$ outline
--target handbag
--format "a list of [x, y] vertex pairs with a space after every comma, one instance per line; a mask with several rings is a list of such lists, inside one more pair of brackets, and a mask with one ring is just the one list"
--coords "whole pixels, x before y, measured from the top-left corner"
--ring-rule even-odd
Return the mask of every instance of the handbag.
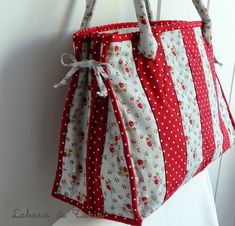
[[138, 22], [131, 22], [112, 24], [89, 28], [96, 1], [89, 0], [85, 12], [81, 28], [78, 32], [73, 34], [74, 55], [65, 53], [61, 57], [62, 64], [70, 69], [61, 82], [53, 87], [57, 88], [67, 84], [72, 76], [62, 118], [57, 168], [52, 194], [56, 198], [77, 207], [89, 215], [121, 222], [132, 225], [141, 225], [144, 219], [160, 207], [182, 186], [228, 150], [232, 148], [235, 142], [235, 124], [219, 80], [216, 73], [211, 34], [211, 21], [207, 11], [201, 0], [192, 0], [200, 16], [203, 21], [153, 21], [151, 6], [147, 0], [134, 0], [135, 9]]

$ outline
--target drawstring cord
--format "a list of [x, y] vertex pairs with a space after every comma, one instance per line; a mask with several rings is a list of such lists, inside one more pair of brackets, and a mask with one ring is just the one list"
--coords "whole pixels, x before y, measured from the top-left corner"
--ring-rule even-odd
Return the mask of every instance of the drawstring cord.
[[[69, 79], [79, 71], [80, 69], [85, 68], [93, 69], [95, 72], [96, 79], [99, 87], [99, 91], [96, 94], [102, 97], [107, 97], [108, 94], [107, 89], [103, 80], [103, 79], [107, 79], [109, 78], [109, 74], [115, 74], [115, 70], [111, 64], [107, 63], [98, 62], [94, 60], [87, 60], [77, 61], [75, 57], [71, 54], [67, 53], [63, 53], [61, 56], [61, 62], [63, 66], [71, 68], [62, 80], [58, 83], [53, 86], [54, 88], [58, 88], [67, 85]], [[106, 66], [108, 70], [108, 75], [104, 70], [103, 66]], [[64, 61], [69, 60], [68, 64]]]

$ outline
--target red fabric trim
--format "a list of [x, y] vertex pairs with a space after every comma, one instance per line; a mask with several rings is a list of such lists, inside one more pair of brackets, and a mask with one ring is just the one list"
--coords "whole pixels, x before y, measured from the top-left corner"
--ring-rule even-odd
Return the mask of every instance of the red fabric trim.
[[[94, 189], [93, 181], [94, 179], [94, 174], [93, 176], [94, 169], [93, 160], [94, 156], [93, 151], [94, 151], [93, 147], [94, 139], [94, 129], [93, 127], [95, 119], [94, 117], [95, 113], [95, 105], [97, 88], [97, 84], [96, 79], [92, 75], [91, 80], [91, 94], [90, 109], [90, 113], [88, 126], [87, 143], [87, 147], [86, 152], [87, 150], [86, 165], [86, 185], [87, 195], [84, 203], [94, 214], [95, 210], [95, 204], [94, 202], [95, 198], [93, 193]], [[93, 75], [93, 71], [92, 74]]]
[[200, 172], [212, 161], [214, 153], [216, 149], [216, 145], [215, 144], [213, 126], [211, 109], [210, 104], [208, 91], [204, 71], [202, 61], [198, 47], [197, 41], [195, 36], [194, 29], [187, 29], [187, 31], [182, 30], [181, 32], [183, 36], [185, 46], [188, 59], [190, 66], [194, 84], [195, 88], [197, 101], [199, 109], [201, 122], [202, 141], [203, 161], [200, 166], [195, 175]]
[[[128, 34], [120, 34], [119, 35], [117, 31], [113, 31], [111, 30], [115, 30], [125, 28], [138, 27], [138, 23], [136, 22], [127, 22], [123, 23], [118, 23], [105, 25], [101, 26], [97, 26], [89, 28], [84, 29], [74, 33], [73, 37], [76, 38], [78, 37], [83, 38], [91, 37], [93, 35], [98, 35], [96, 34], [100, 32], [111, 31], [109, 34], [108, 33], [104, 34], [98, 34], [102, 37], [104, 37], [108, 35], [111, 35], [115, 38], [121, 39], [127, 37], [129, 34], [129, 39], [131, 36], [131, 34], [137, 33], [139, 32], [132, 32]], [[186, 28], [202, 26], [202, 22], [200, 21], [189, 21], [169, 20], [163, 20], [161, 21], [155, 21], [151, 22], [151, 26], [153, 31], [159, 32], [163, 32], [178, 29], [184, 29]]]
[[187, 160], [186, 155], [187, 152], [181, 115], [179, 105], [174, 87], [174, 85], [170, 75], [170, 70], [166, 63], [164, 51], [160, 39], [160, 35], [156, 36], [158, 44], [158, 52], [155, 60], [151, 61], [148, 60], [139, 53], [136, 44], [133, 49], [135, 62], [139, 76], [155, 118], [157, 125], [165, 162], [166, 184], [166, 190], [165, 201], [180, 187], [186, 176], [186, 164]]
[[[102, 163], [102, 158], [103, 154], [106, 135], [106, 131], [108, 111], [108, 98], [100, 97], [96, 94], [97, 88], [94, 94], [95, 95], [94, 100], [94, 112], [92, 116], [94, 120], [93, 121], [91, 130], [93, 131], [92, 136], [93, 137], [92, 150], [93, 155], [92, 159], [93, 169], [92, 168], [93, 173], [93, 177], [92, 179], [93, 183], [92, 187], [92, 191], [95, 192], [93, 195], [94, 204], [96, 212], [102, 214], [104, 213], [104, 202], [101, 184], [100, 175]], [[101, 49], [99, 45], [95, 40], [93, 43], [92, 57], [91, 58], [96, 60], [99, 61], [100, 59], [100, 51]], [[92, 80], [96, 80], [95, 77], [96, 76], [93, 72]], [[95, 82], [95, 86], [97, 87], [97, 82]]]
[[64, 202], [74, 206], [82, 210], [83, 212], [92, 217], [103, 219], [106, 219], [123, 223], [137, 226], [141, 226], [142, 222], [142, 220], [134, 220], [127, 218], [119, 216], [104, 213], [102, 214], [98, 214], [96, 215], [90, 212], [90, 210], [84, 205], [80, 203], [75, 200], [73, 200], [67, 197], [57, 193], [53, 193], [52, 196]]
[[218, 107], [218, 111], [219, 115], [220, 125], [224, 140], [223, 141], [223, 153], [230, 148], [231, 144], [230, 143], [229, 134], [226, 127], [224, 122], [221, 116], [220, 108], [218, 98], [218, 89], [217, 85], [216, 80], [218, 80], [222, 93], [222, 95], [225, 101], [233, 126], [235, 127], [234, 121], [225, 96], [224, 97], [224, 93], [215, 69], [214, 56], [212, 44], [210, 47], [204, 39], [204, 44], [207, 55], [208, 60], [210, 65], [210, 68], [212, 73], [214, 85], [216, 91]]

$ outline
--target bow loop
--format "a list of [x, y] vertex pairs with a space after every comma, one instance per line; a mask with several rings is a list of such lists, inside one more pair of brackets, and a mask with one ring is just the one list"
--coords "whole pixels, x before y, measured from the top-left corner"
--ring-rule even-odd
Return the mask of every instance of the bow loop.
[[63, 79], [57, 84], [52, 87], [57, 88], [58, 88], [63, 86], [67, 84], [68, 80], [80, 70], [80, 69], [85, 68], [93, 69], [95, 72], [96, 78], [100, 91], [96, 92], [99, 96], [106, 97], [108, 94], [105, 84], [103, 80], [103, 79], [107, 79], [110, 77], [109, 76], [105, 71], [103, 67], [103, 66], [107, 66], [109, 75], [111, 73], [115, 73], [113, 66], [111, 64], [107, 63], [98, 62], [94, 60], [87, 60], [77, 61], [74, 55], [67, 53], [63, 53], [61, 56], [61, 62], [63, 66], [69, 67], [71, 68]]

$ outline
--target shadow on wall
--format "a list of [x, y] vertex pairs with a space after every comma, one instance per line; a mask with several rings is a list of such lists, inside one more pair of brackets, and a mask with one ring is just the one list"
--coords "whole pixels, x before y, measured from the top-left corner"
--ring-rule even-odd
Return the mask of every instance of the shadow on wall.
[[73, 5], [75, 1], [70, 1], [67, 13], [64, 18], [64, 22], [58, 37], [48, 39], [36, 38], [30, 42], [20, 45], [15, 51], [6, 61], [7, 63], [3, 66], [0, 87], [0, 92], [1, 100], [0, 105], [1, 113], [0, 122], [1, 128], [0, 132], [1, 154], [2, 155], [0, 168], [1, 182], [0, 202], [3, 207], [0, 212], [1, 225], [16, 226], [38, 226], [51, 225], [63, 214], [69, 211], [73, 207], [66, 205], [50, 196], [56, 169], [59, 138], [60, 121], [68, 87], [55, 90], [51, 86], [60, 81], [67, 71], [60, 64], [60, 54], [64, 51], [72, 53], [72, 34], [65, 35], [67, 26]]

